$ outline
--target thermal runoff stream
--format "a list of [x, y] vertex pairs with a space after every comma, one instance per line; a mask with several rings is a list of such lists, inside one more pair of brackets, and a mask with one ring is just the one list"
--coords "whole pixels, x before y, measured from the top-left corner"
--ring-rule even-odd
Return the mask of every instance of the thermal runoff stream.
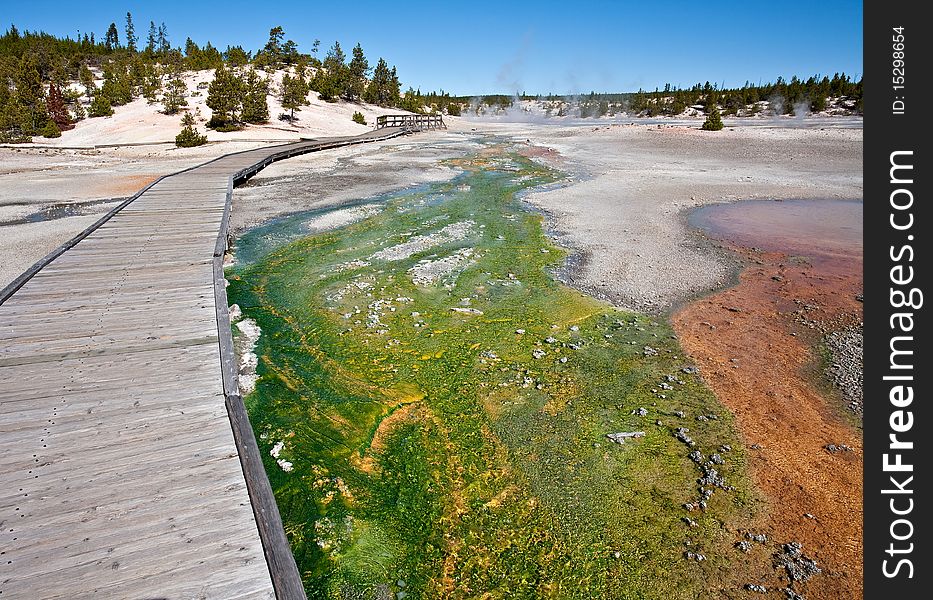
[[321, 231], [322, 213], [297, 214], [248, 232], [237, 241], [237, 264], [227, 269], [229, 299], [243, 311], [234, 331], [241, 348], [258, 338], [255, 389], [245, 397], [283, 520], [310, 598], [693, 598], [715, 592], [739, 576], [730, 574], [746, 556], [733, 547], [758, 502], [747, 484], [745, 457], [730, 416], [704, 384], [663, 321], [615, 309], [558, 283], [551, 273], [564, 262], [566, 252], [548, 243], [540, 216], [523, 207], [521, 192], [559, 183], [561, 176], [506, 144], [490, 142], [481, 152], [446, 163], [464, 171], [454, 180], [363, 202], [330, 217], [337, 228]]

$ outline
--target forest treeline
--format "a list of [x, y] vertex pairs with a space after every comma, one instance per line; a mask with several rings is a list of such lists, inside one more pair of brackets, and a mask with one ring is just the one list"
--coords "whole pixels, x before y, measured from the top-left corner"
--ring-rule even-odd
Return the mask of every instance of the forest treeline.
[[[373, 68], [358, 43], [348, 57], [338, 41], [321, 57], [320, 41], [315, 39], [309, 52], [303, 52], [293, 40], [286, 39], [283, 27], [272, 28], [265, 46], [252, 52], [239, 45], [218, 49], [208, 42], [201, 46], [188, 37], [183, 45], [173, 45], [166, 26], [150, 21], [145, 36], [138, 33], [131, 13], [127, 13], [121, 28], [112, 22], [101, 40], [91, 32], [75, 38], [19, 30], [13, 25], [0, 38], [0, 141], [28, 141], [34, 136], [56, 137], [83, 118], [113, 115], [113, 108], [143, 96], [151, 103], [162, 103], [165, 114], [175, 114], [187, 105], [184, 72], [213, 69], [216, 73], [208, 91], [208, 105], [213, 111], [209, 127], [225, 130], [235, 129], [246, 123], [262, 123], [269, 119], [266, 94], [276, 94], [288, 112], [280, 118], [293, 121], [295, 112], [308, 103], [309, 91], [316, 91], [322, 100], [360, 102], [421, 112], [423, 108], [413, 89], [403, 94], [396, 69], [380, 57]], [[279, 84], [271, 88], [271, 72], [286, 70]], [[102, 73], [100, 85], [94, 71]]]
[[741, 87], [727, 88], [708, 82], [696, 84], [689, 88], [680, 88], [669, 84], [650, 92], [644, 90], [628, 93], [591, 93], [583, 95], [511, 95], [459, 96], [442, 98], [448, 103], [458, 103], [462, 109], [487, 107], [493, 110], [509, 108], [518, 100], [539, 102], [555, 116], [570, 116], [568, 110], [574, 109], [573, 117], [599, 117], [624, 112], [630, 115], [648, 117], [681, 115], [687, 108], [698, 107], [709, 114], [715, 105], [723, 116], [751, 116], [764, 109], [762, 104], [767, 101], [770, 112], [780, 115], [793, 115], [799, 111], [818, 112], [827, 109], [830, 99], [845, 100], [844, 108], [855, 114], [862, 114], [862, 79], [855, 81], [846, 73], [836, 73], [832, 76], [817, 75], [804, 79], [794, 76], [788, 80], [780, 77], [775, 81], [757, 85], [747, 82]]

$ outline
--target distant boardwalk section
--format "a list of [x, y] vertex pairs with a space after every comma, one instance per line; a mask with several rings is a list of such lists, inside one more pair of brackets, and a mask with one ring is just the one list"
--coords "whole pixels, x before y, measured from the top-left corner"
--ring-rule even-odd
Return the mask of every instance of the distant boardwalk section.
[[390, 137], [407, 131], [390, 127], [356, 137], [300, 142], [228, 155], [190, 170], [162, 178], [0, 292], [0, 598], [218, 598], [304, 598], [236, 386], [221, 266], [233, 180], [244, 179], [274, 160], [305, 152]]

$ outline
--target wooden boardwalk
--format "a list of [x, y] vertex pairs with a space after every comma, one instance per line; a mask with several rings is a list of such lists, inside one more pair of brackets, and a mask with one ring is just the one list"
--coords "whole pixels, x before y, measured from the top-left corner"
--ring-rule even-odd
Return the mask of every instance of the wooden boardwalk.
[[156, 181], [74, 244], [67, 244], [0, 294], [0, 598], [108, 598], [165, 599], [304, 598], [236, 384], [221, 266], [233, 181], [243, 179], [274, 160], [306, 152], [403, 134], [383, 129], [360, 137], [301, 142], [233, 154]]

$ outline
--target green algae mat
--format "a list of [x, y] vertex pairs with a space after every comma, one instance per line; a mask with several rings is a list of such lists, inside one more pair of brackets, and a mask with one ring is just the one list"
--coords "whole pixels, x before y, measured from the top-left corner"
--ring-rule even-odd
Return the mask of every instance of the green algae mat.
[[[229, 299], [260, 329], [256, 387], [245, 399], [291, 545], [311, 598], [693, 598], [715, 592], [736, 565], [735, 529], [752, 511], [744, 458], [730, 419], [683, 356], [667, 323], [617, 310], [558, 283], [552, 274], [566, 256], [545, 238], [541, 217], [522, 207], [522, 191], [559, 182], [561, 175], [525, 157], [518, 148], [499, 143], [452, 163], [464, 172], [454, 180], [390, 196], [363, 218], [334, 231], [301, 236], [301, 214], [284, 219], [238, 240], [238, 252], [252, 259], [227, 270]], [[280, 227], [280, 245], [265, 247], [263, 240]]]

